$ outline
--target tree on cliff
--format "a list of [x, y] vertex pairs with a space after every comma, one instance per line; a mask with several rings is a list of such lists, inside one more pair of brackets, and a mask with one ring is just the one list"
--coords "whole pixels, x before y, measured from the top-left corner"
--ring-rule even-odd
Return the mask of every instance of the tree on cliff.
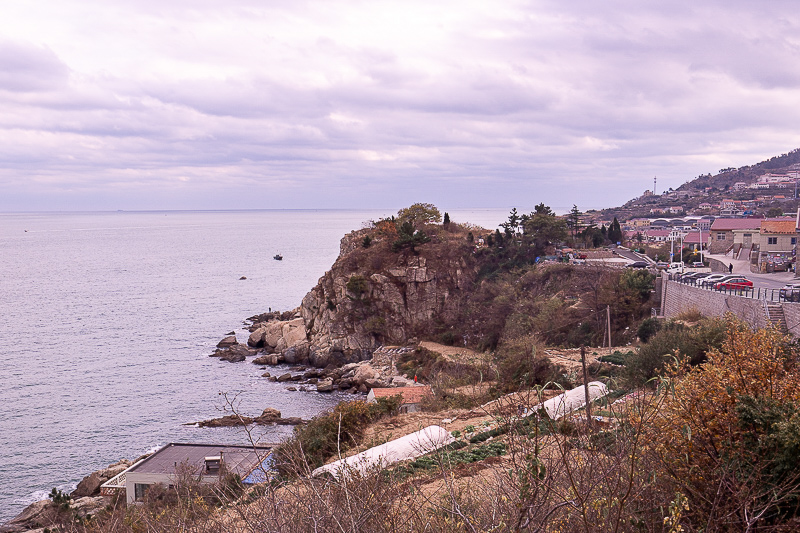
[[398, 239], [392, 243], [392, 250], [396, 252], [408, 247], [413, 253], [416, 253], [416, 246], [429, 242], [430, 238], [421, 230], [416, 230], [410, 221], [406, 221], [400, 225], [398, 232]]
[[427, 224], [438, 223], [442, 220], [441, 212], [433, 204], [427, 203], [416, 203], [406, 208], [398, 210], [398, 227], [401, 228], [404, 223], [409, 222], [416, 230]]

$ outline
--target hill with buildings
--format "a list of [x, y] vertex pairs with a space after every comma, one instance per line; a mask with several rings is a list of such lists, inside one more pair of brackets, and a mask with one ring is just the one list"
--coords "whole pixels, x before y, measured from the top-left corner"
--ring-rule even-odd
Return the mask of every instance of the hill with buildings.
[[773, 216], [796, 211], [798, 207], [797, 186], [800, 179], [800, 148], [749, 166], [723, 168], [715, 175], [708, 174], [698, 176], [675, 189], [671, 188], [658, 194], [650, 190], [620, 206], [586, 213], [596, 222], [609, 221], [615, 217], [621, 222], [637, 217], [718, 216], [746, 216], [750, 215]]

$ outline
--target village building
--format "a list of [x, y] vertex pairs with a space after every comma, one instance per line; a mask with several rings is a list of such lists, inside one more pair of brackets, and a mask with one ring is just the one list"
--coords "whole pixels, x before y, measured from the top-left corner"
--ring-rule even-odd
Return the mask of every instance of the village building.
[[272, 464], [271, 446], [238, 446], [232, 445], [171, 443], [164, 446], [148, 457], [136, 463], [101, 486], [101, 493], [108, 497], [124, 490], [128, 504], [142, 500], [147, 490], [154, 485], [159, 484], [169, 487], [174, 486], [188, 475], [202, 483], [211, 483], [220, 482], [227, 474], [237, 475], [245, 485], [265, 482], [270, 478], [273, 469]]
[[374, 388], [369, 391], [367, 398], [367, 402], [376, 402], [378, 398], [388, 398], [394, 396], [401, 396], [400, 413], [416, 412], [420, 410], [420, 405], [424, 398], [433, 396], [430, 386], [419, 386], [414, 386], [390, 388]]
[[726, 253], [733, 248], [734, 242], [734, 238], [733, 231], [742, 229], [751, 230], [756, 232], [760, 230], [761, 219], [737, 218], [718, 218], [711, 224], [708, 245], [709, 252], [713, 254], [722, 254]]

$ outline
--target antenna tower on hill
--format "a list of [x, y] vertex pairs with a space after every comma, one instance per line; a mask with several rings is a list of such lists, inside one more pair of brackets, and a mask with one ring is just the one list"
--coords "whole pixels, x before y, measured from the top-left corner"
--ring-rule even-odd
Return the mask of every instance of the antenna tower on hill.
[[654, 176], [654, 180], [653, 193], [654, 197], [657, 193], [656, 192], [656, 188], [657, 178], [658, 177]]

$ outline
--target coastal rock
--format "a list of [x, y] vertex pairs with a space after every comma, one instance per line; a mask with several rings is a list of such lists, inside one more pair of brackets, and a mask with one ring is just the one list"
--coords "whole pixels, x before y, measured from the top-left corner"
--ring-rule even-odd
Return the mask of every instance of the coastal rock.
[[227, 348], [238, 344], [238, 342], [234, 334], [233, 336], [228, 336], [222, 339], [217, 345], [218, 348]]
[[258, 418], [261, 420], [272, 420], [281, 418], [281, 413], [279, 410], [272, 408], [265, 408], [262, 413]]
[[42, 500], [33, 503], [26, 507], [21, 513], [5, 524], [0, 527], [0, 533], [20, 533], [34, 529], [50, 523], [57, 513], [56, 506], [49, 500]]
[[290, 373], [286, 373], [276, 378], [279, 383], [283, 383], [291, 380], [292, 378], [292, 374]]
[[294, 417], [282, 418], [280, 410], [272, 408], [265, 408], [258, 417], [249, 417], [238, 414], [229, 415], [219, 418], [202, 421], [195, 423], [200, 427], [207, 427], [211, 428], [222, 427], [235, 427], [253, 424], [264, 425], [270, 425], [274, 424], [283, 425], [296, 425], [305, 422], [300, 418]]
[[262, 327], [257, 329], [250, 334], [247, 342], [248, 346], [255, 348], [259, 348], [264, 347], [264, 335], [266, 331], [266, 327]]
[[331, 379], [327, 379], [319, 382], [316, 386], [317, 392], [332, 392], [334, 387], [333, 380]]
[[364, 381], [370, 380], [375, 378], [375, 370], [369, 365], [363, 365], [358, 368], [354, 374], [353, 378], [356, 383], [360, 385], [361, 384], [366, 382]]
[[282, 357], [280, 357], [276, 354], [264, 354], [254, 359], [252, 362], [257, 365], [267, 365], [274, 366], [278, 364], [282, 361]]
[[242, 345], [237, 344], [225, 350], [222, 350], [219, 356], [221, 359], [230, 362], [241, 362], [245, 360], [247, 356], [253, 355], [255, 352]]

